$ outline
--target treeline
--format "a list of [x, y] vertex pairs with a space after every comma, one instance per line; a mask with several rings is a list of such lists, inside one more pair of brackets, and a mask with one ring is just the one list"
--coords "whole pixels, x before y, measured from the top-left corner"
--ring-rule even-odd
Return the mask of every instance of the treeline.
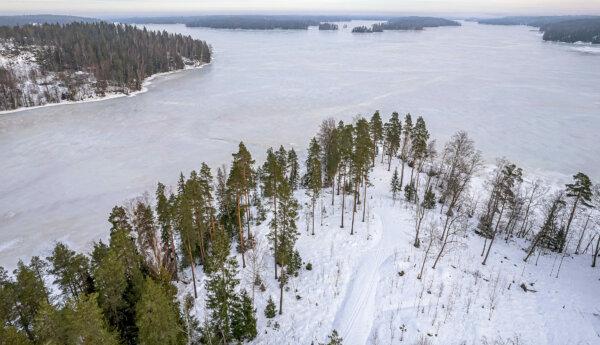
[[338, 30], [338, 25], [333, 23], [323, 23], [319, 24], [319, 30]]
[[410, 17], [401, 17], [393, 18], [384, 23], [383, 24], [383, 30], [423, 30], [424, 28], [431, 27], [456, 26], [460, 26], [462, 25], [458, 22], [442, 18], [430, 17], [421, 17], [414, 16]]
[[284, 29], [306, 29], [310, 26], [318, 26], [322, 30], [334, 30], [337, 25], [328, 22], [347, 22], [353, 20], [379, 20], [383, 22], [371, 28], [359, 28], [357, 32], [381, 32], [380, 25], [389, 30], [420, 30], [427, 27], [452, 26], [459, 26], [460, 23], [446, 19], [430, 17], [416, 17], [358, 16], [306, 16], [284, 15], [211, 15], [209, 16], [174, 17], [134, 18], [118, 19], [122, 22], [141, 24], [147, 23], [162, 24], [184, 24], [189, 27], [204, 27], [220, 29], [248, 29], [261, 30]]
[[481, 24], [494, 25], [523, 25], [537, 27], [541, 27], [550, 24], [566, 21], [580, 19], [584, 19], [593, 18], [597, 16], [578, 16], [566, 15], [564, 16], [511, 16], [498, 18], [478, 19], [477, 18], [477, 22]]
[[93, 23], [101, 21], [101, 20], [93, 18], [81, 17], [76, 16], [54, 15], [17, 15], [15, 16], [0, 16], [0, 26], [15, 26], [33, 24], [67, 24], [75, 22], [86, 23]]
[[481, 20], [477, 21], [481, 24], [500, 25], [525, 25], [539, 28], [544, 33], [543, 38], [546, 41], [553, 41], [571, 43], [579, 42], [594, 43], [600, 43], [600, 16], [548, 16], [546, 17], [507, 17]]
[[[143, 80], [152, 74], [180, 69], [189, 64], [209, 63], [211, 59], [211, 49], [206, 42], [179, 35], [139, 29], [128, 25], [117, 25], [101, 22], [97, 23], [85, 23], [30, 25], [11, 27], [0, 27], [0, 40], [15, 46], [14, 50], [19, 51], [25, 50], [34, 53], [41, 70], [37, 72], [36, 79], [52, 73], [67, 76], [63, 79], [76, 78], [79, 71], [92, 75], [96, 81], [95, 86], [98, 94], [103, 95], [107, 90], [125, 92], [132, 90], [140, 90]], [[3, 67], [0, 71], [0, 103], [5, 110], [27, 105], [27, 91], [20, 86], [18, 72]], [[75, 89], [82, 86], [74, 84]], [[61, 97], [69, 98], [69, 94]]]

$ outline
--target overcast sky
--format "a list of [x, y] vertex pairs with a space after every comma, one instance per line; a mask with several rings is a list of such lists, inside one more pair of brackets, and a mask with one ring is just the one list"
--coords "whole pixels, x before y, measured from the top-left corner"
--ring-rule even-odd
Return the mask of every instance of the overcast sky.
[[466, 14], [470, 13], [491, 14], [600, 14], [600, 0], [265, 0], [261, 1], [245, 0], [0, 0], [0, 14], [37, 14], [42, 13], [92, 15], [139, 14], [184, 14], [258, 12], [333, 13], [446, 13]]

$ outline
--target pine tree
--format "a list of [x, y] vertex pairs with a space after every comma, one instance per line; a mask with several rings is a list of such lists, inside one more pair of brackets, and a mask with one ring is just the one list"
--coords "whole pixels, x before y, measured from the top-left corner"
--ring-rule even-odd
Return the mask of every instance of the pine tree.
[[397, 194], [401, 191], [401, 187], [399, 184], [399, 180], [397, 167], [396, 167], [392, 176], [390, 188], [390, 189], [392, 193], [394, 203], [395, 202]]
[[341, 121], [340, 121], [337, 128], [337, 132], [339, 133], [339, 144], [340, 164], [338, 178], [341, 176], [342, 180], [338, 182], [338, 188], [341, 184], [342, 194], [342, 199], [341, 222], [340, 228], [344, 228], [345, 200], [347, 184], [347, 179], [351, 172], [354, 141], [354, 126], [350, 124], [346, 125]]
[[[249, 191], [253, 183], [253, 174], [252, 165], [254, 162], [249, 152], [246, 148], [242, 141], [240, 142], [238, 152], [233, 154], [234, 158], [227, 184], [232, 193], [235, 197], [238, 231], [239, 251], [242, 255], [242, 267], [245, 268], [245, 257], [246, 245], [243, 232], [243, 219], [246, 219], [248, 238], [251, 238], [250, 229], [250, 204]], [[245, 206], [243, 203], [245, 199]]]
[[279, 231], [277, 240], [278, 244], [278, 250], [276, 253], [276, 259], [281, 267], [281, 271], [278, 278], [280, 290], [279, 313], [282, 314], [283, 302], [283, 294], [284, 288], [289, 281], [290, 274], [293, 274], [294, 269], [299, 259], [299, 255], [295, 249], [295, 245], [298, 234], [296, 225], [298, 208], [298, 203], [293, 196], [291, 189], [286, 183], [282, 187], [279, 202], [279, 208], [278, 227]]
[[333, 206], [335, 202], [335, 179], [340, 166], [340, 134], [338, 128], [336, 127], [335, 120], [330, 118], [323, 121], [318, 134], [318, 141], [322, 151], [321, 157], [323, 169], [323, 187], [327, 187], [331, 186], [332, 190], [332, 201], [331, 205]]
[[283, 170], [276, 156], [271, 149], [267, 149], [267, 158], [262, 169], [262, 186], [263, 194], [270, 199], [273, 216], [270, 224], [271, 232], [268, 237], [273, 244], [275, 280], [278, 276], [277, 271], [278, 234], [278, 211], [277, 213], [278, 200], [282, 189], [285, 183], [284, 181]]
[[311, 197], [312, 213], [312, 235], [315, 235], [315, 207], [316, 201], [321, 192], [322, 186], [321, 161], [320, 159], [321, 153], [321, 148], [316, 139], [317, 138], [312, 138], [309, 146], [308, 155], [306, 162], [306, 173], [305, 178], [307, 189], [307, 194]]
[[159, 182], [156, 191], [156, 203], [157, 223], [160, 228], [161, 234], [161, 241], [165, 247], [164, 250], [166, 253], [166, 264], [169, 269], [171, 275], [171, 279], [178, 280], [178, 276], [177, 271], [178, 271], [177, 252], [175, 248], [175, 241], [173, 225], [173, 206], [172, 201], [175, 197], [171, 194], [171, 198], [167, 198], [165, 191], [165, 185]]
[[299, 167], [298, 158], [296, 153], [294, 149], [293, 148], [288, 151], [288, 157], [287, 159], [289, 167], [289, 174], [288, 181], [293, 190], [295, 190], [298, 188], [299, 176]]
[[185, 343], [185, 335], [182, 331], [182, 322], [178, 307], [173, 298], [172, 292], [167, 291], [166, 287], [154, 281], [150, 278], [146, 278], [142, 295], [136, 307], [137, 323], [139, 331], [138, 339], [140, 344], [147, 345], [153, 345], [170, 344], [172, 345]]
[[385, 141], [385, 153], [388, 157], [388, 172], [391, 167], [391, 162], [392, 158], [396, 155], [398, 150], [400, 146], [401, 134], [401, 124], [398, 113], [394, 112], [391, 117], [389, 121], [385, 125], [384, 131]]
[[357, 209], [358, 196], [359, 192], [358, 189], [362, 181], [364, 187], [363, 200], [363, 214], [362, 221], [365, 222], [366, 200], [368, 178], [368, 174], [370, 169], [372, 144], [370, 135], [369, 125], [365, 118], [361, 118], [356, 122], [354, 149], [352, 161], [354, 192], [354, 198], [351, 231], [352, 236], [354, 233], [354, 220]]
[[[564, 237], [567, 239], [569, 232], [571, 224], [578, 206], [580, 204], [585, 207], [593, 207], [591, 203], [592, 193], [591, 188], [592, 184], [588, 176], [580, 172], [573, 176], [574, 183], [566, 185], [567, 193], [567, 197], [573, 198], [573, 205], [570, 212], [565, 231]], [[564, 244], [560, 248], [561, 254], [564, 250]]]
[[270, 319], [275, 317], [276, 315], [277, 309], [276, 311], [276, 306], [271, 296], [270, 296], [268, 300], [267, 304], [264, 311], [265, 317]]
[[255, 314], [255, 310], [251, 299], [246, 290], [242, 290], [239, 299], [239, 301], [235, 308], [235, 311], [232, 317], [232, 328], [233, 338], [241, 342], [253, 340], [257, 335], [257, 328], [256, 326], [257, 322]]
[[65, 245], [60, 242], [56, 244], [51, 256], [46, 259], [53, 265], [48, 272], [56, 277], [54, 283], [60, 287], [65, 296], [75, 297], [82, 293], [91, 291], [93, 285], [89, 271], [89, 261], [86, 256], [71, 250]]
[[403, 135], [402, 146], [400, 156], [402, 162], [400, 178], [400, 185], [403, 186], [404, 167], [408, 159], [408, 152], [410, 139], [412, 135], [412, 118], [410, 113], [405, 115], [403, 130]]
[[35, 270], [19, 261], [17, 265], [17, 269], [13, 272], [15, 276], [14, 303], [14, 309], [15, 315], [18, 315], [16, 322], [20, 329], [24, 331], [27, 336], [31, 341], [35, 340], [33, 326], [36, 315], [43, 305], [49, 302], [48, 292], [43, 282]]
[[370, 120], [371, 139], [373, 143], [372, 158], [372, 166], [374, 167], [375, 162], [375, 158], [378, 153], [378, 146], [383, 139], [384, 132], [383, 129], [383, 125], [381, 117], [378, 110], [373, 114]]

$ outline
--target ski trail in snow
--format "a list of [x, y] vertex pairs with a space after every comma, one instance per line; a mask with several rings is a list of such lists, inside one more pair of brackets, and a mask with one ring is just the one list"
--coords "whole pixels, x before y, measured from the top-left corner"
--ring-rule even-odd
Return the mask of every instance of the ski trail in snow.
[[[344, 344], [355, 345], [362, 345], [367, 343], [375, 317], [375, 299], [380, 276], [380, 267], [387, 258], [392, 255], [395, 243], [400, 236], [394, 236], [394, 222], [389, 219], [382, 219], [388, 212], [374, 213], [376, 225], [380, 227], [382, 232], [379, 242], [370, 250], [362, 255], [359, 266], [353, 273], [353, 277], [347, 288], [345, 296], [336, 314], [333, 326], [344, 340]], [[387, 209], [386, 200], [379, 199], [372, 209], [376, 210]]]

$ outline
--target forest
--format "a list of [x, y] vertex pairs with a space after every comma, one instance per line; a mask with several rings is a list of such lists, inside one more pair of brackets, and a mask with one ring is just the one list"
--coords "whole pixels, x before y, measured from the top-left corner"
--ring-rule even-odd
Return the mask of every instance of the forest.
[[569, 43], [584, 42], [595, 44], [600, 44], [600, 17], [595, 18], [581, 19], [575, 19], [546, 24], [540, 27], [540, 30], [544, 32], [543, 39], [546, 41], [556, 41]]
[[0, 26], [15, 26], [33, 24], [68, 24], [76, 22], [83, 23], [92, 23], [99, 22], [99, 19], [84, 17], [73, 16], [59, 15], [51, 15], [28, 15], [6, 16], [0, 16]]
[[[147, 194], [114, 207], [109, 216], [109, 242], [97, 241], [90, 253], [77, 253], [59, 241], [47, 258], [35, 256], [28, 263], [20, 262], [11, 274], [0, 267], [0, 337], [10, 344], [229, 344], [245, 342], [287, 326], [281, 315], [296, 313], [289, 306], [311, 296], [301, 296], [296, 283], [315, 269], [298, 246], [299, 241], [323, 236], [323, 218], [328, 206], [342, 209], [327, 216], [341, 238], [356, 238], [371, 218], [373, 186], [382, 187], [393, 213], [411, 213], [409, 247], [424, 255], [407, 270], [393, 276], [424, 282], [426, 266], [436, 269], [471, 236], [482, 240], [480, 266], [501, 265], [489, 255], [500, 243], [527, 243], [518, 260], [525, 262], [543, 254], [560, 259], [559, 274], [565, 256], [591, 253], [591, 266], [595, 268], [600, 251], [599, 214], [600, 190], [585, 173], [577, 172], [571, 182], [554, 191], [540, 179], [528, 179], [522, 168], [505, 158], [498, 159], [494, 168], [486, 172], [482, 155], [466, 132], [457, 131], [439, 151], [422, 117], [393, 113], [385, 123], [377, 110], [369, 119], [360, 116], [349, 122], [325, 119], [300, 155], [292, 148], [268, 148], [263, 162], [257, 162], [244, 143], [240, 142], [228, 165], [214, 170], [204, 163], [188, 174], [182, 174], [173, 188], [159, 182], [153, 196]], [[494, 287], [488, 304], [481, 306], [491, 321], [496, 306], [500, 276], [487, 282]], [[338, 345], [344, 341], [338, 331], [332, 328], [321, 344]], [[485, 179], [484, 188], [474, 190], [472, 184], [480, 173]], [[521, 283], [522, 293], [535, 292], [533, 286]], [[266, 304], [258, 309], [258, 296], [269, 296]], [[403, 323], [398, 330], [401, 342], [407, 329]], [[429, 223], [429, 217], [439, 217], [439, 223]], [[454, 312], [449, 304], [444, 313]], [[204, 284], [196, 286], [201, 275]], [[324, 261], [319, 264], [335, 266]]]
[[[91, 87], [93, 95], [101, 96], [108, 92], [119, 92], [126, 93], [141, 89], [144, 79], [154, 74], [182, 69], [189, 65], [197, 65], [211, 62], [211, 47], [205, 42], [177, 34], [150, 31], [127, 25], [119, 25], [100, 22], [96, 23], [85, 23], [30, 25], [10, 27], [0, 26], [0, 42], [3, 56], [9, 57], [9, 65], [0, 66], [0, 110], [13, 109], [23, 106], [37, 105], [65, 100], [79, 100], [78, 91]], [[25, 60], [31, 70], [23, 70], [16, 61]], [[39, 87], [33, 91], [28, 89], [32, 83]], [[49, 84], [57, 84], [54, 89], [49, 90]], [[13, 67], [10, 60], [16, 63]]]

